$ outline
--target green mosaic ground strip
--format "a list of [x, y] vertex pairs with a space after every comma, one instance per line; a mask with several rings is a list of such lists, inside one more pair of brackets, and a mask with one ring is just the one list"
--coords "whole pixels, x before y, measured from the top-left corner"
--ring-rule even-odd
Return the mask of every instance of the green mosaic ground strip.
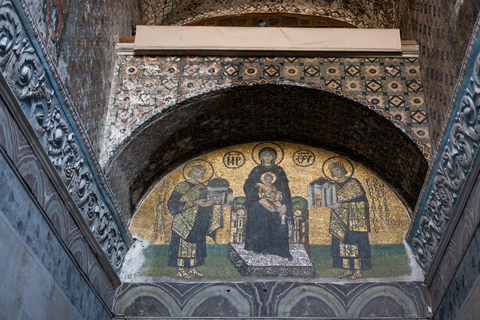
[[[372, 259], [372, 269], [363, 271], [364, 278], [373, 278], [396, 277], [408, 275], [412, 272], [409, 265], [404, 246], [400, 244], [394, 244], [392, 245], [371, 245]], [[205, 275], [202, 279], [206, 280], [221, 279], [240, 279], [242, 278], [228, 259], [227, 255], [228, 245], [207, 245], [208, 252], [205, 265], [197, 268]], [[176, 268], [167, 267], [168, 257], [168, 245], [151, 245], [143, 251], [146, 259], [139, 273], [140, 276], [157, 277], [167, 277], [176, 278]], [[332, 259], [330, 256], [330, 246], [326, 245], [314, 245], [310, 247], [311, 257], [317, 271], [317, 278], [335, 278], [339, 274], [341, 270], [332, 267]]]

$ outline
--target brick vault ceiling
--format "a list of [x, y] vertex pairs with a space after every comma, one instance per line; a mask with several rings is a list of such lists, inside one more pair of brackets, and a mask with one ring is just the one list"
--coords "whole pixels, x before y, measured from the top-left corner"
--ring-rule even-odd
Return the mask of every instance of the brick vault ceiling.
[[197, 20], [222, 16], [252, 13], [278, 13], [301, 14], [328, 17], [349, 23], [357, 27], [370, 28], [398, 28], [398, 9], [400, 1], [396, 0], [142, 0], [142, 7], [143, 23], [149, 25], [180, 25]]

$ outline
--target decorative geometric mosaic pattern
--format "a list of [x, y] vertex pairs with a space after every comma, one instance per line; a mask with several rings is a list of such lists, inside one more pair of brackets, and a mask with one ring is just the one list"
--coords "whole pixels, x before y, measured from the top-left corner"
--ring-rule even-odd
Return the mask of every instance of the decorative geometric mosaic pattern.
[[423, 90], [418, 59], [412, 58], [309, 58], [287, 57], [200, 57], [118, 56], [107, 117], [101, 162], [104, 166], [119, 146], [127, 140], [138, 127], [157, 114], [181, 102], [205, 93], [241, 86], [247, 86], [264, 81], [277, 84], [310, 87], [348, 97], [374, 109], [381, 110], [381, 114], [410, 136], [419, 146], [427, 159], [430, 159], [430, 140], [428, 126], [428, 118], [424, 102]]
[[390, 0], [386, 1], [376, 0], [372, 1], [354, 0], [343, 0], [339, 1], [325, 0], [249, 0], [245, 1], [235, 0], [231, 1], [221, 0], [208, 0], [204, 1], [192, 0], [187, 1], [171, 0], [162, 1], [154, 0], [143, 0], [142, 5], [143, 23], [150, 25], [179, 25], [196, 20], [219, 16], [235, 15], [249, 13], [290, 13], [322, 16], [347, 22], [358, 27], [383, 28], [394, 28], [398, 25], [397, 20], [398, 2]]

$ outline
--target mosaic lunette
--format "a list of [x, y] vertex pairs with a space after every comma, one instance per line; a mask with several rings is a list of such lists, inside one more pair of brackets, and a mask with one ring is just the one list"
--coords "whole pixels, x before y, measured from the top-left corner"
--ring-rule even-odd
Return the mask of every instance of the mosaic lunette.
[[[195, 191], [195, 201], [200, 197], [214, 203], [212, 213], [215, 206], [221, 207], [223, 220], [215, 230], [215, 241], [207, 236], [206, 244], [211, 254], [205, 258], [205, 266], [212, 264], [222, 265], [222, 260], [231, 261], [218, 268], [226, 273], [219, 278], [258, 277], [336, 277], [342, 269], [334, 269], [329, 252], [332, 239], [331, 222], [333, 209], [320, 205], [321, 191], [314, 186], [319, 186], [333, 178], [329, 168], [330, 161], [344, 162], [349, 180], [362, 186], [370, 215], [363, 223], [368, 223], [371, 227], [368, 232], [369, 243], [362, 239], [359, 243], [363, 248], [373, 246], [376, 256], [371, 270], [365, 270], [365, 277], [389, 276], [374, 263], [384, 258], [377, 254], [388, 256], [388, 245], [398, 246], [403, 252], [403, 264], [408, 265], [403, 246], [403, 236], [411, 223], [404, 205], [383, 182], [361, 166], [335, 154], [319, 149], [279, 142], [275, 143], [256, 143], [231, 147], [208, 154], [175, 170], [160, 182], [145, 199], [133, 219], [131, 232], [148, 241], [151, 247], [145, 252], [154, 260], [157, 254], [168, 255], [166, 251], [172, 240], [174, 218], [170, 215], [172, 195], [178, 187], [186, 182], [194, 162], [202, 167], [204, 191]], [[277, 169], [263, 168], [258, 153], [263, 147], [272, 145], [277, 154], [277, 167], [284, 170], [291, 196], [290, 204], [278, 199], [288, 198], [288, 191], [280, 185], [270, 184], [276, 189], [273, 203], [266, 203], [265, 192], [254, 191], [251, 195], [258, 194], [253, 206], [245, 196], [253, 185], [246, 182], [249, 174], [256, 184], [269, 184], [271, 179], [279, 179]], [[276, 227], [264, 230], [258, 240], [268, 245], [260, 247], [244, 248], [244, 244], [252, 234], [248, 229], [248, 209], [271, 215], [269, 224]], [[147, 261], [139, 274], [155, 277], [176, 277], [175, 269], [169, 271], [166, 263], [162, 266]], [[277, 244], [283, 220], [289, 236], [288, 241], [292, 258], [268, 244], [273, 239]], [[354, 252], [356, 245], [343, 245], [339, 256], [352, 261], [359, 261]], [[343, 207], [358, 210], [359, 204], [351, 203]], [[205, 278], [209, 279], [213, 276], [200, 267], [200, 272], [205, 274]], [[290, 208], [283, 213], [281, 207], [284, 203]], [[356, 230], [368, 230], [358, 224]], [[409, 266], [402, 272], [411, 273]], [[198, 280], [204, 277], [191, 276]], [[353, 262], [351, 270], [356, 270]], [[358, 215], [357, 222], [363, 219]], [[256, 225], [263, 224], [257, 220]], [[258, 170], [259, 174], [251, 175]]]

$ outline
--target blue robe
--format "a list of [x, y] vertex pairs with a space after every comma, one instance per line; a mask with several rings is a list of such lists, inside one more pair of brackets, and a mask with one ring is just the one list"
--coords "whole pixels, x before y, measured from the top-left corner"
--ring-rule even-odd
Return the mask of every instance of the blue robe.
[[[247, 216], [245, 227], [245, 250], [252, 251], [256, 253], [267, 253], [276, 255], [287, 258], [292, 258], [289, 249], [289, 244], [288, 225], [292, 222], [293, 218], [291, 195], [288, 184], [288, 180], [284, 171], [281, 167], [275, 165], [270, 167], [262, 166], [258, 166], [253, 169], [250, 174], [244, 185], [244, 190], [246, 198], [245, 204]], [[274, 185], [278, 191], [282, 192], [283, 200], [281, 200], [281, 204], [287, 207], [286, 215], [287, 217], [285, 225], [281, 223], [281, 218], [278, 212], [271, 212], [260, 204], [259, 187], [254, 184], [261, 183], [261, 175], [267, 172], [271, 172], [277, 177]]]

